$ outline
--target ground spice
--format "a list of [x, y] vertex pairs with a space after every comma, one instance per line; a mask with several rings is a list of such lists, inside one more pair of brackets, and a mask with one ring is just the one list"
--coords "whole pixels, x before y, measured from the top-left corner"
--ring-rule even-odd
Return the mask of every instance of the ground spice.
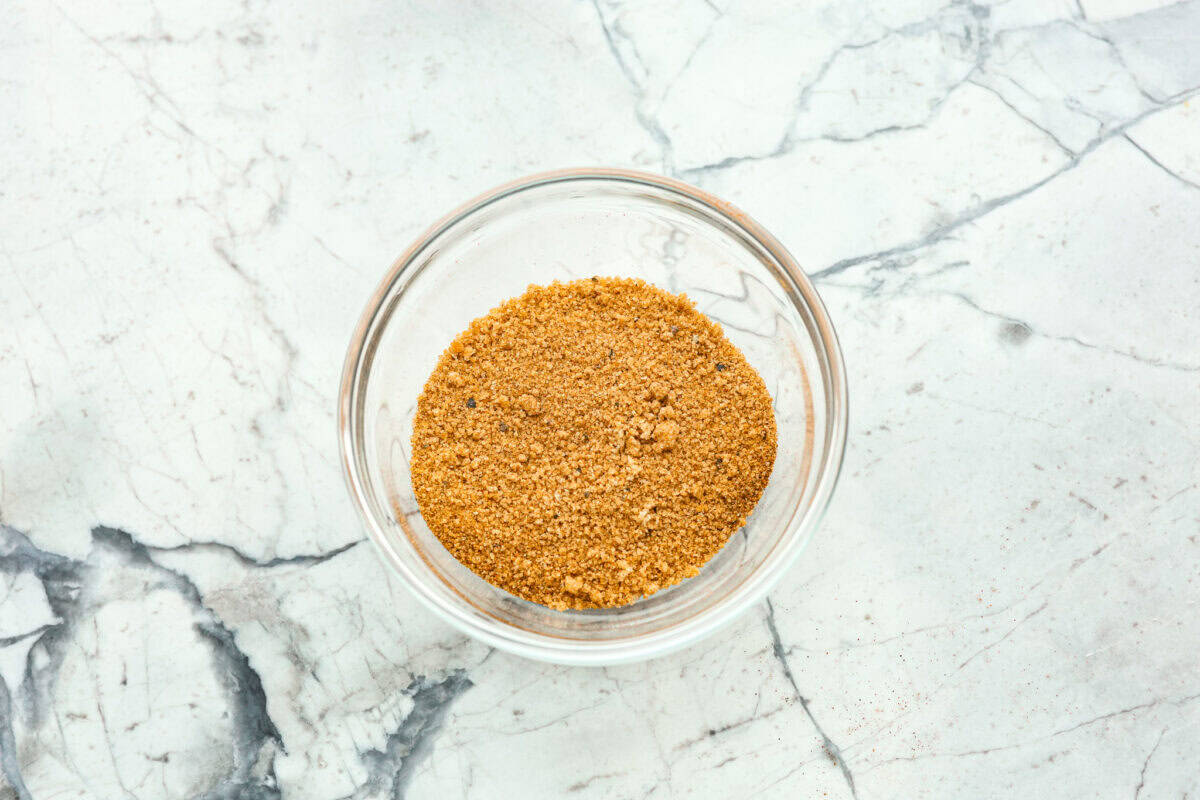
[[440, 358], [419, 399], [413, 430], [411, 476], [422, 515], [436, 536], [458, 560], [491, 583], [525, 599], [557, 609], [621, 606], [694, 575], [745, 522], [767, 484], [776, 452], [776, 429], [771, 402], [762, 379], [725, 335], [688, 300], [635, 279], [593, 278], [530, 289], [471, 323]]

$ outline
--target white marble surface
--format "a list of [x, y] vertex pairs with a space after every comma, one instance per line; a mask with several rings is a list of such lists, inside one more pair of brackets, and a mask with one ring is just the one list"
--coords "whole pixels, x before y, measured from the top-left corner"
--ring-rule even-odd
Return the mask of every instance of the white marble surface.
[[[225, 2], [17, 2], [6, 5], [0, 41], [0, 758], [0, 798], [634, 798], [1197, 797], [1200, 783], [1200, 2], [1024, 0], [784, 3], [699, 0], [659, 3]], [[821, 534], [769, 601], [711, 640], [656, 662], [604, 670], [554, 668], [487, 651], [429, 616], [380, 568], [347, 498], [337, 463], [333, 411], [340, 364], [353, 322], [384, 267], [433, 218], [475, 193], [531, 171], [591, 163], [667, 171], [726, 197], [772, 228], [816, 278], [841, 334], [851, 380], [852, 424], [843, 478]]]

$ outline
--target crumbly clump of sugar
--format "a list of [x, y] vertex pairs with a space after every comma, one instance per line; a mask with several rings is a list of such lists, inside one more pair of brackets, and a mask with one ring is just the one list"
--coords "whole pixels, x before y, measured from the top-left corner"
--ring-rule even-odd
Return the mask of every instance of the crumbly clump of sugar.
[[635, 279], [593, 278], [529, 289], [471, 323], [441, 357], [419, 398], [413, 431], [411, 471], [418, 504], [430, 529], [457, 559], [487, 581], [522, 598], [557, 609], [620, 606], [693, 576], [745, 522], [767, 484], [776, 453], [776, 426], [770, 397], [761, 378], [724, 334], [688, 300]]

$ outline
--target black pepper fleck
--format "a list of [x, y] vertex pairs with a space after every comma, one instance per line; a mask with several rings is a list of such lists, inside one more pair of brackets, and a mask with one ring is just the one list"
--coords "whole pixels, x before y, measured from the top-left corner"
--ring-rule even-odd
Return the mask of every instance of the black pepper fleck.
[[477, 406], [476, 402], [474, 398], [468, 398], [466, 404], [468, 408], [473, 409]]
[[502, 432], [508, 432], [509, 428], [506, 423], [500, 421], [499, 426], [499, 430]]
[[716, 366], [717, 371], [724, 371], [727, 367], [725, 364], [721, 363], [717, 363]]

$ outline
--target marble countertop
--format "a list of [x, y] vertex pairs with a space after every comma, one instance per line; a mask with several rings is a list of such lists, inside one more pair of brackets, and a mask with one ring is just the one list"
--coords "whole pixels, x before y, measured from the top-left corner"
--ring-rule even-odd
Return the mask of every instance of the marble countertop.
[[[1200, 781], [1200, 3], [1140, 0], [825, 2], [514, 3], [18, 2], [7, 7], [0, 51], [0, 689], [0, 798], [634, 798], [1197, 797]], [[850, 376], [851, 426], [843, 477], [821, 532], [771, 598], [711, 639], [660, 660], [606, 670], [529, 663], [469, 641], [419, 607], [377, 561], [342, 485], [333, 411], [341, 361], [355, 320], [383, 269], [429, 221], [478, 192], [532, 171], [596, 163], [671, 173], [734, 202], [773, 230], [813, 275], [839, 330]]]

